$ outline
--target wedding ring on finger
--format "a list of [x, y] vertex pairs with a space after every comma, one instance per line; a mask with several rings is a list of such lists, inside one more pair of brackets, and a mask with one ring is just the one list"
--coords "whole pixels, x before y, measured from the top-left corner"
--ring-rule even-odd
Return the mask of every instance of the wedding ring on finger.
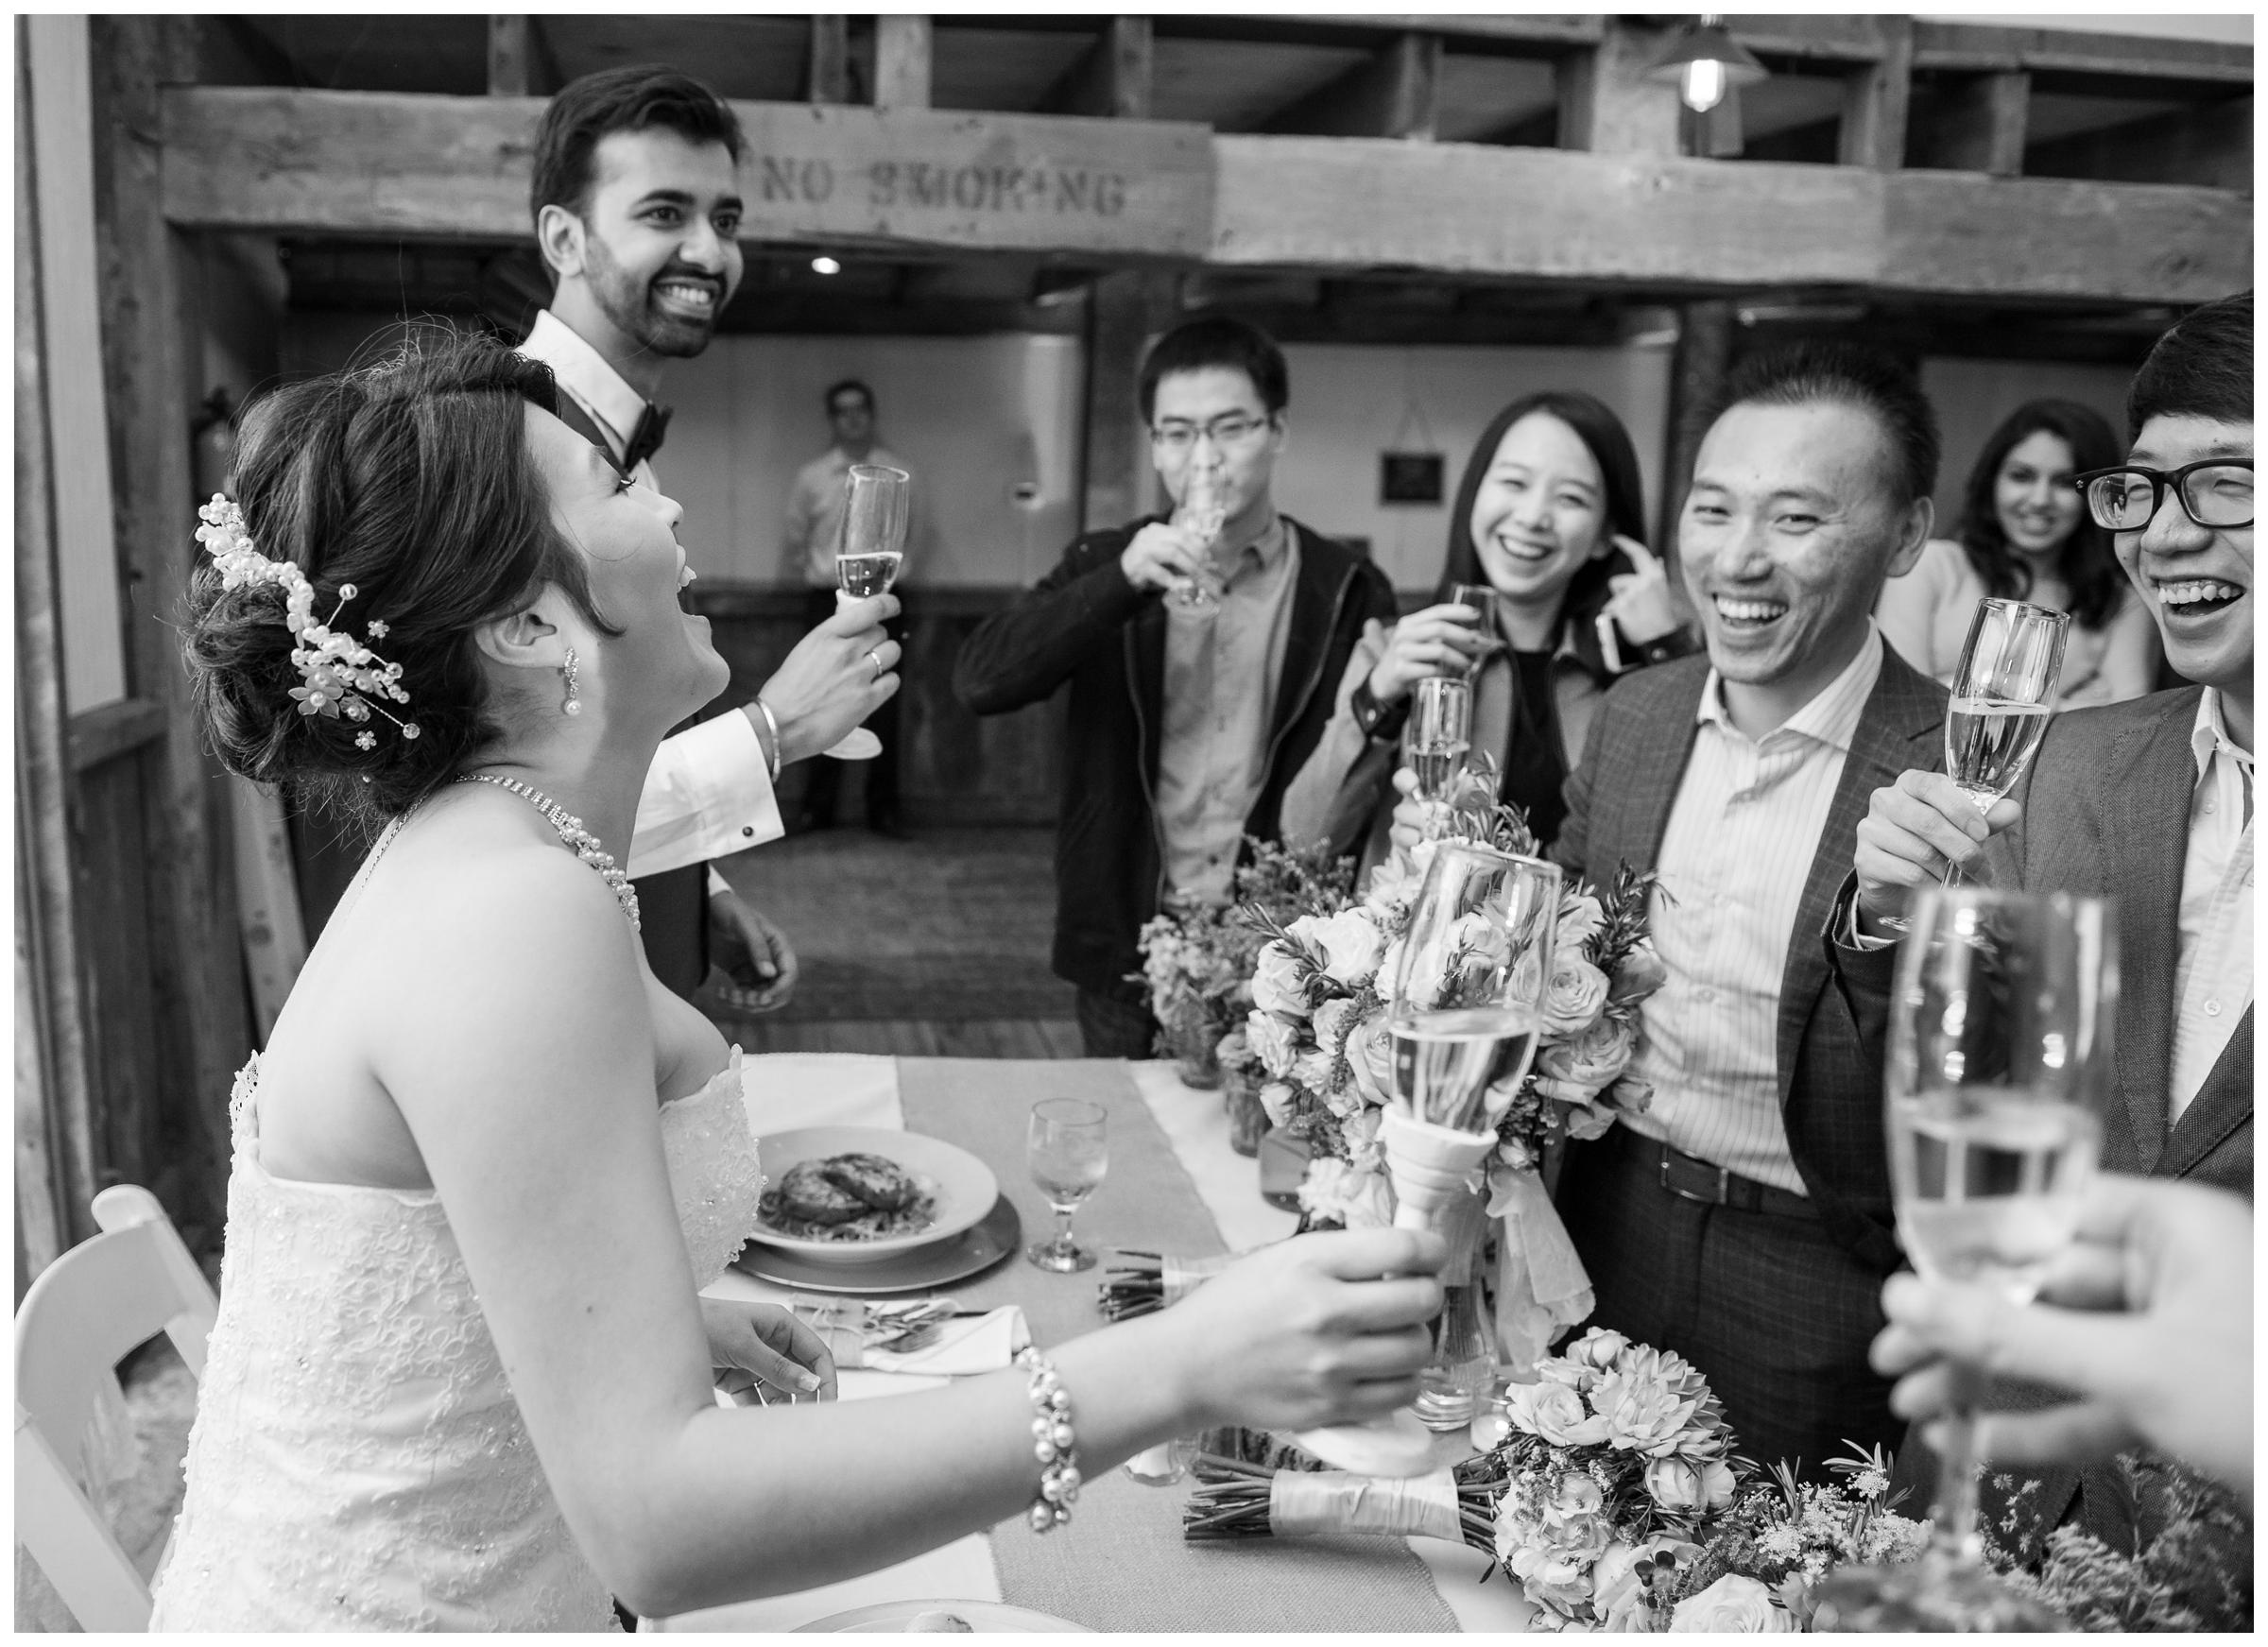
[[876, 679], [887, 671], [878, 654], [878, 650], [869, 648], [866, 654], [874, 666]]

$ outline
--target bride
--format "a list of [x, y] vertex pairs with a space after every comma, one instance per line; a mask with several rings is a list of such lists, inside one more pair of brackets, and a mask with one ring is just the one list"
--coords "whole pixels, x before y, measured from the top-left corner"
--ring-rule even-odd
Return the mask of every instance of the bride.
[[380, 368], [284, 388], [251, 411], [240, 440], [234, 500], [207, 506], [185, 646], [199, 710], [222, 761], [251, 780], [331, 789], [389, 822], [310, 956], [265, 1051], [239, 1076], [222, 1292], [171, 1557], [156, 1582], [154, 1628], [610, 1627], [610, 1595], [656, 1616], [829, 1583], [1014, 1518], [1050, 1526], [1074, 1509], [1077, 1479], [1175, 1435], [1223, 1423], [1296, 1428], [1382, 1414], [1412, 1398], [1438, 1292], [1439, 1242], [1390, 1230], [1305, 1237], [1248, 1258], [1168, 1312], [1093, 1333], [1006, 1371], [883, 1402], [720, 1407], [712, 1369], [739, 1365], [785, 1389], [832, 1383], [824, 1347], [783, 1310], [698, 1299], [749, 1227], [759, 1183], [735, 1065], [716, 1029], [651, 977], [635, 936], [636, 898], [618, 867], [647, 764], [665, 730], [727, 684], [706, 621], [682, 610], [677, 505], [625, 479], [553, 414], [549, 372], [487, 341], [445, 336]]

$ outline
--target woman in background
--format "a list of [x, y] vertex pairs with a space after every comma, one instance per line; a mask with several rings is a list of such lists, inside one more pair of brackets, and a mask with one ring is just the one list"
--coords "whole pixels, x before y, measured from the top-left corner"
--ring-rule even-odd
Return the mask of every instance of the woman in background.
[[[1340, 682], [1337, 712], [1310, 761], [1286, 793], [1280, 828], [1286, 841], [1326, 840], [1337, 853], [1360, 851], [1366, 868], [1384, 856], [1399, 739], [1416, 683], [1424, 677], [1465, 673], [1474, 658], [1471, 750], [1490, 756], [1501, 773], [1500, 798], [1521, 808], [1541, 847], [1553, 841], [1565, 813], [1560, 788], [1581, 752], [1597, 702], [1618, 674], [1692, 650], [1660, 563], [1642, 546], [1643, 502], [1636, 452], [1619, 418], [1598, 399], [1577, 391], [1544, 391], [1514, 401], [1494, 418], [1477, 441], [1455, 496], [1445, 564], [1434, 604], [1364, 638]], [[1455, 584], [1485, 585], [1496, 592], [1490, 623], [1451, 599]]]
[[1886, 641], [1917, 669], [1950, 686], [1977, 602], [1987, 597], [2020, 599], [2071, 614], [2063, 665], [2057, 710], [2123, 701], [2153, 691], [2160, 657], [2155, 625], [2118, 567], [2108, 534], [2088, 518], [2070, 477], [2123, 461], [2123, 449], [2102, 416], [2076, 403], [2044, 398], [2020, 406], [1990, 436], [1968, 477], [1956, 540], [1933, 540], [1910, 573], [1886, 582], [1874, 614]]

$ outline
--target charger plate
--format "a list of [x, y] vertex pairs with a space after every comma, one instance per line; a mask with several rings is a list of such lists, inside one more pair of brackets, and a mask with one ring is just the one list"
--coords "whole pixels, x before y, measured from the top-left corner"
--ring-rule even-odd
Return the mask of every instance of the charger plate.
[[796, 1633], [903, 1633], [918, 1615], [930, 1612], [950, 1613], [972, 1627], [973, 1632], [1040, 1633], [1069, 1632], [1092, 1633], [1088, 1627], [1033, 1610], [988, 1600], [892, 1601], [849, 1610], [801, 1625]]
[[986, 1271], [1020, 1249], [1021, 1221], [1014, 1204], [1003, 1193], [978, 1225], [949, 1240], [857, 1265], [816, 1262], [801, 1255], [751, 1239], [735, 1261], [736, 1267], [758, 1278], [791, 1287], [840, 1295], [882, 1295], [920, 1291], [959, 1281]]

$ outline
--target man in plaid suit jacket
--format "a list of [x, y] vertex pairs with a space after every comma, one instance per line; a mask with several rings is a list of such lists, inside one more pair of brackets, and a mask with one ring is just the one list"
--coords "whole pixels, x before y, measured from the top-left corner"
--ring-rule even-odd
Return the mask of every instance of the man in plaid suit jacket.
[[[2254, 641], [2251, 605], [2252, 299], [2247, 293], [2194, 311], [2161, 339], [2134, 383], [2127, 410], [2133, 452], [2123, 483], [2155, 503], [2146, 523], [2116, 533], [2116, 552], [2178, 671], [2198, 685], [2055, 717], [2019, 791], [1983, 816], [1939, 775], [1910, 772], [1871, 798], [1853, 873], [1837, 907], [1830, 958], [1869, 1044], [1881, 1044], [1895, 952], [1874, 921], [1915, 885], [1942, 879], [1950, 856], [1989, 884], [2112, 897], [2117, 903], [2121, 990], [2111, 1040], [2115, 1085], [2103, 1110], [2103, 1166], [2115, 1172], [2177, 1178], [2253, 1195], [2252, 782]], [[2028, 1556], [2058, 1522], [2070, 1518], [2118, 1548], [2153, 1530], [2111, 1460], [1987, 1477], [1986, 1514], [2005, 1542]], [[2036, 1407], [2062, 1401], [2061, 1392], [1999, 1384], [1985, 1405]], [[1899, 1478], [1925, 1486], [1935, 1462], [1916, 1440], [1900, 1451]], [[2197, 465], [2179, 487], [2149, 479]]]
[[1593, 1322], [1686, 1356], [1709, 1378], [1749, 1457], [1797, 1464], [1813, 1479], [1847, 1446], [1896, 1442], [1886, 1383], [1866, 1366], [1881, 1280], [1897, 1264], [1883, 1142], [1880, 1058], [1867, 1052], [1830, 976], [1821, 937], [1870, 792], [1897, 772], [1940, 761], [1945, 692], [1883, 645], [1868, 615], [1884, 578], [1913, 563], [1929, 533], [1937, 444], [1933, 417], [1908, 372], [1881, 357], [1835, 346], [1809, 346], [1744, 366], [1703, 443], [1678, 532], [1681, 566], [1710, 652], [1630, 676], [1607, 695], [1568, 790], [1569, 813], [1554, 854], [1572, 871], [1605, 879], [1620, 861], [1661, 875], [1652, 919], [1669, 981], [1644, 1008], [1645, 1040], [1633, 1071], [1656, 1089], [1649, 1114], [1569, 1151], [1556, 1200], [1597, 1290]]

